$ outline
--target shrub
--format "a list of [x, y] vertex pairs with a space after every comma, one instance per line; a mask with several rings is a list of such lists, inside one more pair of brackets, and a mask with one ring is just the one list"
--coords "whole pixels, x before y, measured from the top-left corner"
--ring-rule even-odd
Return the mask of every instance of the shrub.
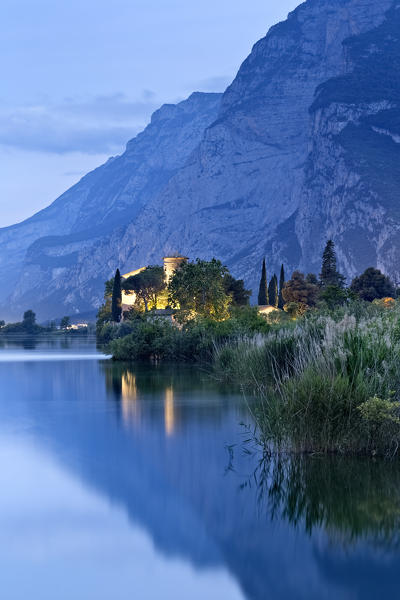
[[118, 339], [128, 335], [133, 331], [133, 327], [131, 322], [124, 321], [120, 323], [106, 322], [97, 327], [96, 331], [97, 335], [97, 339], [99, 343], [105, 345], [109, 344], [113, 340]]
[[106, 323], [98, 333], [98, 339], [105, 344], [110, 344], [110, 350], [116, 360], [133, 360], [144, 359], [212, 362], [216, 346], [229, 343], [246, 335], [253, 335], [259, 332], [268, 332], [271, 327], [263, 317], [259, 315], [256, 308], [245, 306], [231, 308], [230, 318], [223, 321], [216, 321], [212, 319], [199, 317], [191, 320], [179, 327], [161, 318], [139, 315], [129, 321], [118, 324]]

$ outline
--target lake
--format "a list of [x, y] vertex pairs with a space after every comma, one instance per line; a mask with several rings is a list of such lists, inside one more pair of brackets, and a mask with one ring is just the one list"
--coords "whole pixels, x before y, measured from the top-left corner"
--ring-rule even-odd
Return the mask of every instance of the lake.
[[206, 372], [187, 367], [112, 364], [97, 350], [93, 340], [61, 338], [39, 342], [32, 340], [0, 342], [0, 590], [4, 600], [164, 600], [359, 599], [393, 598], [398, 596], [400, 563], [400, 469], [397, 462], [315, 457], [273, 460], [263, 455], [254, 440], [252, 417], [242, 394], [213, 382]]

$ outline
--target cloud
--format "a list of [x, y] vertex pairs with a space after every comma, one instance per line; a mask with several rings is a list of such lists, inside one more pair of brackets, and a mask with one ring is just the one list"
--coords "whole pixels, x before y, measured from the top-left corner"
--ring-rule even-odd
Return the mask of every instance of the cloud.
[[60, 103], [41, 103], [16, 107], [0, 105], [0, 144], [10, 147], [26, 150], [62, 154], [72, 152], [81, 152], [92, 154], [119, 152], [129, 140], [140, 131], [149, 120], [152, 112], [158, 107], [153, 92], [146, 90], [138, 100], [131, 100], [119, 93], [106, 96], [98, 96], [88, 99], [66, 98]]

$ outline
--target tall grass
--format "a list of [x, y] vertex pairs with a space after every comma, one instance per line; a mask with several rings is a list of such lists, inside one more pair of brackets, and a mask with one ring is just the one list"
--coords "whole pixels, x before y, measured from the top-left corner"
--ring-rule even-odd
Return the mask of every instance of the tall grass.
[[400, 442], [400, 306], [391, 310], [356, 306], [329, 314], [314, 314], [290, 328], [285, 328], [262, 335], [244, 338], [234, 344], [217, 347], [215, 355], [215, 369], [220, 376], [237, 381], [248, 389], [252, 389], [260, 398], [255, 414], [263, 441], [280, 449], [308, 452], [335, 452], [397, 455]]

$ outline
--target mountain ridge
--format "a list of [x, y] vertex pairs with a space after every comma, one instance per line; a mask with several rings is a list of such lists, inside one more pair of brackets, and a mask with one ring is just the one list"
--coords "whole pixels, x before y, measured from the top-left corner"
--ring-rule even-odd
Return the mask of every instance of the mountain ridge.
[[[372, 263], [397, 279], [400, 275], [397, 265], [400, 217], [396, 209], [395, 175], [387, 175], [397, 167], [397, 98], [400, 94], [400, 81], [395, 76], [390, 85], [381, 66], [387, 63], [394, 73], [398, 64], [397, 0], [307, 0], [290, 13], [287, 20], [272, 27], [264, 38], [257, 42], [223, 95], [194, 94], [181, 104], [164, 106], [154, 114], [148, 128], [128, 143], [126, 152], [84, 178], [80, 197], [74, 186], [61, 197], [68, 208], [64, 238], [57, 233], [63, 224], [32, 239], [37, 233], [34, 220], [27, 223], [31, 234], [25, 246], [14, 241], [17, 273], [9, 298], [4, 290], [4, 244], [0, 230], [0, 273], [1, 303], [17, 312], [30, 305], [45, 317], [91, 310], [101, 303], [104, 282], [118, 266], [125, 271], [159, 261], [163, 254], [178, 251], [192, 257], [221, 258], [235, 275], [245, 279], [247, 285], [256, 290], [262, 256], [267, 255], [270, 276], [284, 262], [288, 272], [297, 268], [316, 270], [325, 240], [330, 236], [337, 242], [339, 266], [349, 278]], [[375, 105], [365, 97], [368, 90], [381, 98]], [[380, 179], [389, 181], [377, 194], [375, 187]], [[378, 129], [392, 133], [383, 143]], [[369, 146], [358, 142], [359, 138], [372, 140]], [[71, 224], [74, 218], [79, 221], [75, 230]], [[352, 127], [356, 127], [357, 137], [352, 136]]]

